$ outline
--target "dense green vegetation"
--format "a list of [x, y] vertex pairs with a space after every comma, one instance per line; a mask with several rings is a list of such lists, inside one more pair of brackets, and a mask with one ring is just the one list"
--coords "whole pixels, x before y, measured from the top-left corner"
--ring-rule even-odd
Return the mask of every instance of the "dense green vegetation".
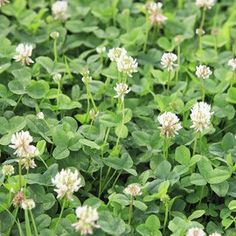
[[236, 236], [236, 135], [235, 109], [236, 98], [236, 2], [232, 0], [166, 0], [159, 3], [130, 0], [70, 0], [66, 1], [32, 0], [0, 0], [0, 215], [0, 235], [19, 236], [90, 235], [103, 236], [107, 235], [176, 236]]

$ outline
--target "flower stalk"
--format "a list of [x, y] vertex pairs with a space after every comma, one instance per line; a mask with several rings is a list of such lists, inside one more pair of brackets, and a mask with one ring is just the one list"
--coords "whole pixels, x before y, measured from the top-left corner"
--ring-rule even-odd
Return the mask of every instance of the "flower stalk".
[[128, 215], [129, 213], [128, 218], [128, 225], [132, 224], [131, 223], [133, 212], [133, 197], [131, 194], [131, 198], [129, 207], [129, 211]]
[[54, 232], [57, 232], [57, 229], [62, 217], [64, 210], [66, 202], [66, 200], [64, 197], [62, 200], [62, 205], [59, 217], [56, 224]]

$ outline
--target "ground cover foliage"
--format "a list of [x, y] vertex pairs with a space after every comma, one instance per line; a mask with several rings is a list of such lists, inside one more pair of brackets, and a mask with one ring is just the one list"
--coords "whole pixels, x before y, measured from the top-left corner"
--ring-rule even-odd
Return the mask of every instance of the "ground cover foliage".
[[70, 0], [63, 2], [44, 0], [0, 0], [0, 219], [0, 235], [97, 235], [188, 236], [221, 235], [236, 236], [236, 164], [235, 112], [236, 96], [236, 58], [236, 4], [234, 0], [221, 1], [167, 0], [154, 4], [150, 2], [130, 0]]

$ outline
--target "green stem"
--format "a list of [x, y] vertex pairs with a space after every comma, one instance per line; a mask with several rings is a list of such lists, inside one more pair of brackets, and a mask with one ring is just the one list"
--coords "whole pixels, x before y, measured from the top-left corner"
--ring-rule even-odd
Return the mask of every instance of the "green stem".
[[[121, 104], [122, 118], [121, 126], [125, 125], [124, 124], [125, 111], [124, 113], [125, 108], [124, 101], [120, 100]], [[120, 137], [120, 135], [118, 135], [118, 137], [116, 141], [115, 150], [117, 150], [119, 145]]]
[[198, 205], [199, 207], [202, 201], [203, 195], [204, 186], [201, 186], [200, 197], [200, 202], [199, 200]]
[[57, 85], [58, 85], [57, 88], [57, 109], [58, 111], [59, 101], [60, 89], [61, 85], [60, 87], [60, 82], [58, 82]]
[[148, 14], [146, 11], [146, 27], [145, 31], [146, 29], [145, 35], [145, 39], [143, 47], [143, 52], [145, 53], [147, 47], [148, 37], [150, 29], [149, 22]]
[[167, 88], [168, 93], [170, 88], [171, 75], [171, 71], [169, 71], [168, 75]]
[[184, 0], [178, 0], [178, 8], [180, 9], [184, 8], [183, 7]]
[[23, 234], [19, 220], [17, 222], [17, 226], [19, 233], [20, 236], [23, 236]]
[[19, 187], [20, 191], [22, 187], [22, 178], [21, 180], [22, 176], [21, 167], [21, 163], [20, 160], [18, 164], [19, 176]]
[[57, 62], [58, 58], [57, 47], [57, 39], [54, 39], [53, 45], [54, 57], [54, 62]]
[[28, 211], [27, 209], [24, 210], [25, 214], [25, 220], [26, 234], [28, 236], [32, 236], [32, 234], [29, 220]]
[[43, 163], [48, 170], [48, 166], [41, 156], [40, 155], [38, 156], [39, 158]]
[[15, 107], [14, 106], [13, 110], [14, 112], [16, 108], [19, 104], [23, 96], [22, 94], [17, 101]]
[[64, 210], [66, 201], [65, 199], [61, 200], [63, 201], [62, 204], [61, 211], [58, 219], [56, 224], [54, 232], [56, 232], [58, 227], [58, 225], [61, 220]]
[[92, 94], [91, 93], [90, 88], [88, 83], [86, 83], [86, 87], [88, 99], [89, 98], [91, 101], [94, 109], [97, 113], [98, 110], [93, 98]]
[[202, 13], [202, 17], [199, 29], [200, 30], [199, 39], [199, 50], [202, 54], [202, 36], [203, 28], [205, 20], [206, 14], [206, 9], [204, 8]]
[[[106, 132], [105, 137], [103, 144], [101, 148], [101, 158], [103, 158], [104, 152], [104, 146], [106, 145], [110, 131], [110, 127], [109, 127]], [[102, 184], [103, 168], [101, 166], [100, 170], [100, 174], [99, 185], [99, 193], [98, 195], [100, 199], [101, 194]]]
[[7, 213], [8, 211], [8, 214], [12, 217], [14, 222], [13, 225], [10, 226], [7, 232], [7, 235], [10, 235], [12, 227], [14, 226], [14, 223], [17, 224], [19, 231], [20, 235], [22, 235], [21, 232], [21, 228], [19, 228], [18, 223], [16, 220], [16, 217], [19, 209], [18, 207], [15, 209], [13, 214], [4, 206], [1, 204], [0, 205]]
[[129, 209], [128, 223], [129, 226], [130, 224], [132, 219], [133, 209], [133, 196], [131, 196], [131, 199]]
[[178, 44], [177, 49], [177, 57], [178, 57], [177, 61], [178, 65], [176, 73], [176, 84], [178, 81], [179, 75], [180, 61], [180, 44]]
[[197, 143], [198, 139], [198, 134], [196, 134], [194, 141], [193, 148], [193, 152], [192, 156], [194, 156], [196, 152]]
[[101, 194], [103, 193], [106, 188], [109, 184], [111, 180], [112, 180], [115, 175], [117, 171], [116, 169], [111, 176], [107, 182], [106, 180], [106, 183], [102, 189]]
[[235, 73], [236, 75], [235, 71], [233, 71], [233, 75], [231, 80], [230, 83], [230, 88], [233, 87], [234, 82], [235, 78]]
[[168, 204], [165, 204], [165, 211], [164, 224], [164, 232], [166, 230], [167, 222], [168, 222], [169, 208]]
[[31, 210], [29, 210], [31, 219], [32, 222], [35, 235], [35, 236], [39, 236], [37, 228], [35, 222], [33, 214]]
[[90, 100], [87, 94], [87, 106], [86, 119], [86, 123], [87, 121], [89, 116], [90, 106]]
[[206, 100], [205, 99], [205, 92], [204, 79], [201, 79], [201, 83], [202, 95], [202, 101]]
[[215, 42], [214, 47], [216, 55], [218, 54], [217, 47], [218, 42], [217, 37], [217, 35], [215, 35]]
[[169, 152], [169, 138], [164, 138], [164, 144], [163, 151], [164, 159], [167, 160], [168, 158], [169, 153], [168, 155]]
[[68, 57], [64, 56], [66, 68], [66, 71], [69, 76], [71, 80], [73, 80], [73, 76], [68, 62]]
[[112, 187], [113, 189], [118, 180], [122, 172], [122, 171], [121, 169], [113, 183]]

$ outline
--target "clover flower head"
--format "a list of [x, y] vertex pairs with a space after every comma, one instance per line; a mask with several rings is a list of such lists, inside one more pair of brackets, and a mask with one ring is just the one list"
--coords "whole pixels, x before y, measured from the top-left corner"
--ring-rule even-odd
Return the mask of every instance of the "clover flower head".
[[196, 29], [196, 34], [200, 36], [204, 35], [205, 33], [205, 31], [203, 29], [199, 28]]
[[72, 200], [72, 197], [73, 193], [78, 191], [81, 186], [81, 179], [77, 170], [76, 169], [73, 173], [70, 169], [65, 170], [63, 168], [59, 173], [58, 172], [54, 178], [52, 178], [52, 183], [55, 187], [54, 191], [57, 192], [57, 198], [67, 198], [68, 200]]
[[99, 54], [105, 53], [106, 51], [106, 47], [104, 46], [98, 46], [100, 47], [96, 47], [96, 52]]
[[32, 45], [28, 44], [20, 43], [22, 44], [19, 44], [16, 48], [16, 54], [13, 58], [16, 62], [20, 62], [23, 65], [29, 65], [35, 62], [31, 59], [33, 47]]
[[61, 0], [63, 1], [55, 1], [57, 2], [53, 3], [52, 8], [52, 13], [54, 17], [54, 19], [59, 20], [65, 21], [68, 17], [67, 10], [68, 12], [68, 5], [67, 1]]
[[182, 35], [176, 35], [174, 39], [175, 43], [179, 44], [183, 42], [184, 40], [184, 36]]
[[96, 110], [92, 109], [89, 111], [89, 115], [91, 120], [95, 120], [99, 113], [99, 111], [94, 111]]
[[16, 193], [13, 198], [12, 202], [14, 206], [14, 207], [18, 207], [21, 206], [22, 202], [25, 200], [25, 196], [23, 191], [20, 191]]
[[217, 0], [196, 0], [195, 4], [196, 4], [197, 7], [206, 9], [210, 9], [215, 5], [216, 1]]
[[90, 71], [86, 68], [85, 67], [81, 73], [82, 77], [82, 81], [85, 85], [86, 84], [92, 81], [92, 77], [90, 75]]
[[212, 73], [212, 72], [209, 67], [208, 67], [205, 65], [200, 65], [196, 67], [196, 74], [198, 78], [204, 79], [208, 79], [209, 77]]
[[20, 165], [21, 163], [22, 168], [26, 168], [24, 169], [29, 170], [30, 168], [33, 169], [36, 167], [36, 163], [35, 163], [34, 159], [30, 158], [32, 157], [27, 157], [25, 158], [21, 158], [19, 161]]
[[55, 40], [60, 36], [59, 32], [55, 31], [54, 31], [50, 33], [50, 37]]
[[158, 3], [152, 2], [147, 2], [145, 6], [148, 12], [150, 13], [155, 12], [161, 9], [163, 5], [161, 2], [156, 2]]
[[222, 235], [216, 232], [213, 233], [208, 236], [220, 236]]
[[9, 2], [8, 0], [0, 0], [0, 7], [4, 6], [6, 3], [10, 3]]
[[113, 48], [109, 50], [108, 55], [108, 56], [111, 61], [115, 61], [116, 62], [122, 57], [125, 55], [127, 55], [127, 51], [123, 48], [115, 47], [117, 48]]
[[76, 223], [72, 224], [73, 227], [75, 227], [75, 230], [78, 231], [83, 235], [93, 234], [93, 228], [99, 228], [99, 225], [96, 223], [99, 218], [99, 217], [98, 213], [96, 209], [89, 206], [81, 206], [83, 207], [79, 207], [76, 209], [76, 213], [78, 220]]
[[130, 184], [124, 189], [124, 193], [133, 197], [134, 197], [138, 196], [142, 194], [141, 188], [139, 184], [133, 183], [134, 184]]
[[45, 117], [43, 112], [38, 112], [37, 114], [37, 118], [41, 120], [45, 119], [43, 118]]
[[3, 165], [2, 170], [3, 175], [6, 176], [12, 176], [10, 175], [14, 174], [14, 167], [11, 165]]
[[134, 73], [138, 71], [138, 63], [136, 59], [132, 58], [133, 57], [126, 55], [124, 55], [120, 57], [117, 61], [117, 67], [119, 72], [122, 72], [126, 74], [130, 77], [132, 77], [132, 73]]
[[14, 154], [21, 158], [23, 158], [34, 157], [38, 155], [38, 150], [35, 146], [30, 144], [33, 140], [33, 139], [29, 132], [27, 131], [19, 131], [21, 132], [16, 132], [16, 133], [12, 135], [11, 142], [12, 143], [8, 146], [10, 147], [14, 149], [16, 149], [15, 150]]
[[158, 25], [160, 26], [164, 24], [168, 18], [161, 13], [157, 11], [158, 12], [152, 12], [149, 18], [152, 25]]
[[130, 91], [130, 90], [127, 84], [125, 83], [117, 83], [115, 88], [113, 89], [116, 91], [116, 95], [113, 97], [118, 98], [119, 98], [123, 101], [124, 101], [124, 97], [126, 93], [127, 95]]
[[164, 53], [161, 59], [161, 64], [164, 69], [167, 69], [167, 71], [173, 71], [175, 68], [176, 67], [179, 65], [174, 62], [177, 60], [177, 55], [173, 53]]
[[236, 69], [236, 58], [233, 58], [228, 61], [228, 67], [229, 65], [234, 72]]
[[161, 128], [161, 136], [166, 137], [168, 138], [173, 137], [178, 134], [178, 132], [182, 127], [179, 121], [179, 119], [174, 113], [170, 112], [166, 112], [158, 116], [158, 120], [161, 125], [160, 130]]
[[36, 205], [34, 200], [32, 199], [24, 199], [21, 204], [21, 208], [25, 210], [33, 210], [31, 209], [35, 208]]
[[187, 231], [186, 236], [205, 236], [206, 235], [204, 231], [200, 228], [196, 227], [192, 228], [191, 228]]
[[154, 2], [149, 2], [146, 4], [146, 8], [149, 14], [149, 18], [152, 25], [163, 25], [168, 18], [162, 14], [162, 10], [161, 9], [163, 5], [161, 2], [156, 3]]
[[52, 75], [53, 80], [55, 83], [59, 83], [61, 81], [62, 75], [60, 73], [56, 73]]
[[202, 132], [208, 128], [209, 128], [210, 124], [210, 120], [213, 113], [212, 111], [211, 113], [211, 106], [204, 102], [198, 102], [192, 107], [190, 116], [192, 123], [191, 129], [192, 128], [197, 132]]

